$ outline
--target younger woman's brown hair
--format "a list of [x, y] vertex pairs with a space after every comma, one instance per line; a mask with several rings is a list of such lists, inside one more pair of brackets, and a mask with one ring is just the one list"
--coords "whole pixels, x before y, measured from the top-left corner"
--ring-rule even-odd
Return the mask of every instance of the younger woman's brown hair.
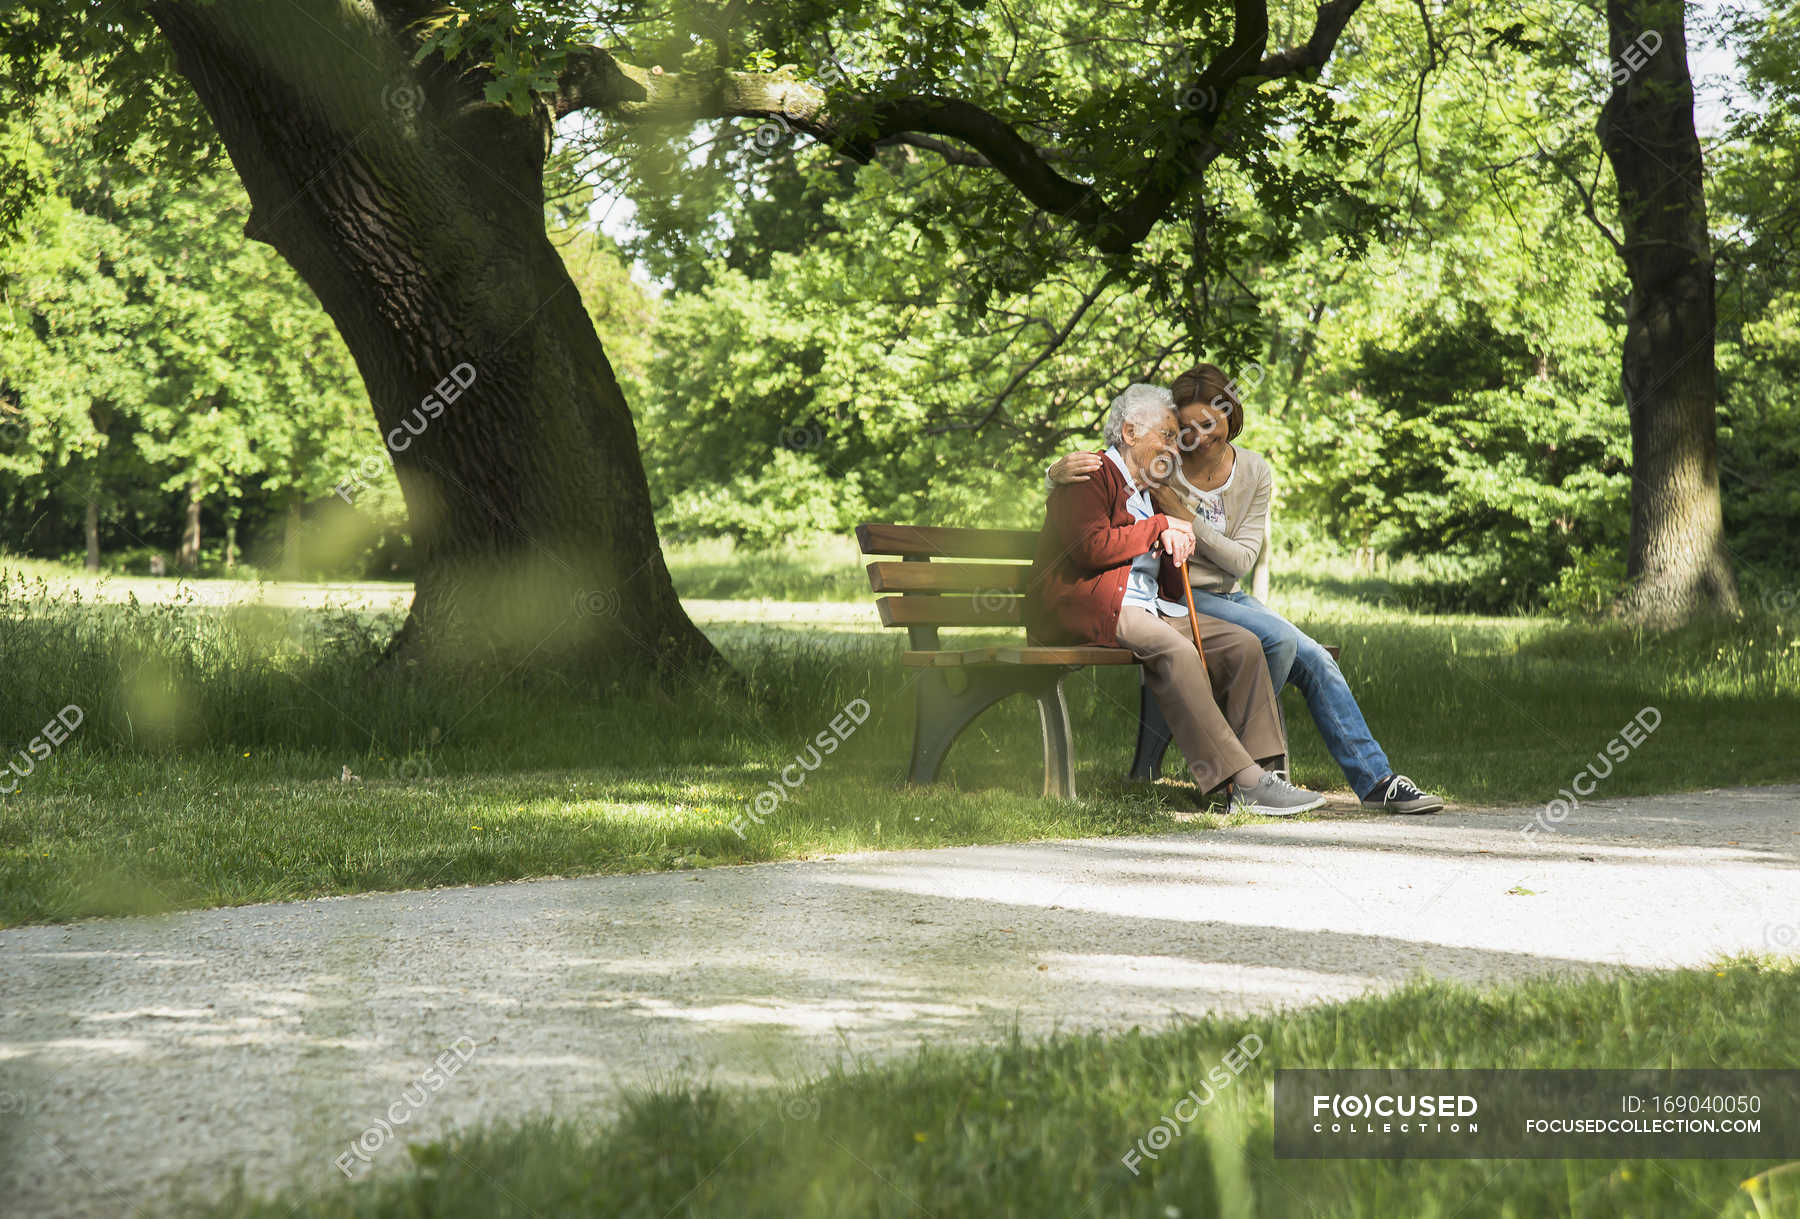
[[1228, 422], [1227, 441], [1234, 440], [1242, 430], [1244, 415], [1242, 404], [1231, 381], [1221, 369], [1209, 362], [1196, 365], [1177, 377], [1170, 387], [1176, 410], [1197, 403], [1209, 405], [1226, 413]]

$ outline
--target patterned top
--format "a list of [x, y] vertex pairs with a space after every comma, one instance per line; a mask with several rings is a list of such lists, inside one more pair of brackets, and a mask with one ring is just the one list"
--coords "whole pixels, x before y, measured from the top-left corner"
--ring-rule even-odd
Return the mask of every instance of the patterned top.
[[1223, 496], [1231, 487], [1237, 472], [1235, 457], [1233, 467], [1225, 482], [1218, 488], [1212, 491], [1203, 490], [1188, 484], [1184, 488], [1184, 497], [1199, 519], [1204, 520], [1222, 534], [1226, 527], [1226, 516]]

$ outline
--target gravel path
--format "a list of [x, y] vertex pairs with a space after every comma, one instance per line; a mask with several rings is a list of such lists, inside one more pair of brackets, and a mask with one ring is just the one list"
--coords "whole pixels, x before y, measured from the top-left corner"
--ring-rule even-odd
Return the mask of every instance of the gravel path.
[[[479, 1120], [537, 1112], [591, 1113], [627, 1086], [698, 1076], [729, 1084], [790, 1078], [849, 1054], [881, 1055], [930, 1041], [993, 1039], [1015, 1021], [1028, 1032], [1158, 1025], [1175, 1013], [1243, 1012], [1357, 995], [1419, 972], [1476, 981], [1623, 966], [1695, 965], [1738, 950], [1793, 950], [1800, 931], [1800, 788], [1786, 787], [1586, 804], [1555, 835], [1521, 836], [1535, 810], [1469, 811], [1422, 819], [1344, 818], [1158, 837], [888, 853], [705, 871], [545, 881], [213, 910], [162, 917], [0, 931], [0, 1210], [9, 1215], [126, 1215], [182, 1187], [207, 1197], [241, 1164], [254, 1182], [342, 1188], [338, 1159], [360, 1174], [403, 1167], [401, 1142]], [[347, 1153], [360, 1137], [372, 1167]]]

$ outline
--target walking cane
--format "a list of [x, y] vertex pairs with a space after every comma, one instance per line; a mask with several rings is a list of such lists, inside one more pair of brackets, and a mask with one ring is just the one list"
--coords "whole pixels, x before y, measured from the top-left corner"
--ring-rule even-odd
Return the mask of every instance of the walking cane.
[[1204, 670], [1206, 670], [1205, 654], [1197, 621], [1197, 614], [1188, 566], [1184, 563], [1181, 568], [1186, 603], [1192, 637]]

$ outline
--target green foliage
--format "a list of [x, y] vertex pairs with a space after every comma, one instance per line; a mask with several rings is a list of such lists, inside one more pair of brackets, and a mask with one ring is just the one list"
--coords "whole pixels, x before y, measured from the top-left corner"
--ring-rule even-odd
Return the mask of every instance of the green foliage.
[[[1158, 227], [1130, 261], [1101, 260], [1055, 225], [1022, 215], [988, 176], [915, 156], [883, 156], [848, 180], [839, 160], [795, 137], [756, 159], [713, 130], [678, 195], [664, 189], [668, 161], [648, 148], [623, 172], [645, 232], [631, 249], [673, 284], [657, 316], [657, 355], [643, 399], [647, 456], [663, 517], [689, 536], [713, 528], [746, 539], [785, 529], [788, 515], [744, 533], [778, 451], [800, 448], [823, 477], [899, 519], [1034, 525], [1042, 463], [1064, 448], [1094, 446], [1106, 401], [1132, 379], [1166, 380], [1199, 358], [1222, 363], [1249, 390], [1246, 443], [1273, 456], [1283, 519], [1339, 544], [1461, 561], [1469, 574], [1451, 602], [1494, 608], [1534, 603], [1576, 553], [1624, 544], [1630, 437], [1616, 389], [1624, 280], [1608, 245], [1574, 200], [1564, 166], [1600, 155], [1583, 114], [1559, 112], [1571, 81], [1593, 78], [1604, 29], [1593, 15], [1568, 18], [1553, 40], [1497, 35], [1472, 14], [1437, 16], [1438, 64], [1422, 94], [1416, 9], [1396, 2], [1367, 10], [1325, 85], [1300, 82], [1234, 100], [1224, 117], [1235, 139], [1188, 207], [1207, 228]], [[1178, 27], [1146, 35], [1151, 55], [1127, 66], [1090, 47], [1038, 51], [1028, 72], [956, 82], [1068, 109], [1051, 138], [1130, 145], [1117, 114], [1146, 115], [1193, 61]], [[879, 30], [852, 36], [857, 87], [880, 90], [947, 69]], [[824, 514], [819, 527], [840, 528], [848, 514]]]
[[816, 456], [778, 447], [764, 464], [738, 475], [729, 482], [686, 493], [677, 484], [658, 520], [671, 538], [730, 536], [750, 547], [775, 548], [791, 537], [816, 530], [847, 532], [871, 516], [871, 509], [862, 496], [858, 472], [829, 473]]
[[1577, 353], [1566, 363], [1526, 348], [1523, 336], [1496, 333], [1485, 319], [1407, 319], [1393, 349], [1365, 341], [1355, 361], [1317, 387], [1338, 409], [1312, 421], [1294, 451], [1303, 489], [1349, 524], [1354, 536], [1399, 554], [1431, 554], [1485, 559], [1489, 606], [1525, 600], [1582, 549], [1622, 537], [1629, 464], [1628, 434], [1620, 410], [1601, 396], [1607, 383], [1604, 349]]
[[1545, 598], [1545, 606], [1550, 612], [1572, 617], [1598, 617], [1608, 612], [1616, 603], [1627, 587], [1625, 559], [1616, 549], [1603, 548], [1588, 552], [1577, 552], [1561, 571]]
[[53, 551], [76, 525], [88, 500], [100, 504], [103, 528], [119, 541], [172, 535], [178, 517], [164, 492], [197, 493], [226, 522], [248, 513], [253, 526], [302, 501], [321, 499], [366, 456], [380, 453], [356, 369], [327, 316], [276, 254], [242, 236], [249, 208], [235, 179], [216, 171], [185, 179], [160, 174], [147, 136], [123, 150], [103, 150], [94, 129], [108, 106], [99, 82], [76, 69], [60, 90], [38, 101], [32, 123], [15, 123], [8, 138], [51, 184], [24, 215], [20, 240], [0, 248], [0, 410], [14, 425], [0, 432], [0, 495], [16, 517], [54, 511], [62, 520], [38, 543]]
[[1724, 390], [1720, 440], [1720, 471], [1728, 541], [1737, 562], [1748, 574], [1767, 583], [1794, 583], [1800, 572], [1800, 446], [1800, 397], [1794, 389], [1800, 382], [1800, 290], [1785, 290], [1737, 328], [1738, 342], [1721, 344], [1719, 369]]
[[[1034, 527], [1041, 517], [1041, 455], [1017, 450], [1006, 421], [984, 435], [951, 426], [970, 409], [966, 393], [1003, 388], [1006, 369], [991, 360], [1030, 320], [1007, 324], [1007, 334], [960, 336], [952, 312], [925, 304], [954, 288], [941, 271], [895, 287], [891, 305], [872, 298], [894, 264], [868, 226], [846, 224], [830, 238], [797, 254], [775, 254], [766, 280], [724, 269], [702, 294], [671, 294], [658, 313], [657, 356], [641, 406], [641, 436], [661, 519], [687, 537], [716, 532], [746, 539], [776, 537], [797, 527], [838, 532], [872, 517]], [[910, 313], [911, 335], [894, 333], [895, 307]], [[1084, 430], [1102, 408], [1090, 394]], [[920, 303], [909, 311], [899, 301], [907, 295]]]
[[[1436, 24], [1439, 64], [1423, 87], [1400, 47], [1377, 41], [1341, 78], [1352, 111], [1419, 104], [1416, 128], [1371, 148], [1361, 171], [1395, 226], [1355, 264], [1306, 248], [1275, 274], [1272, 297], [1280, 328], [1258, 403], [1279, 416], [1271, 445], [1284, 507], [1348, 545], [1461, 561], [1468, 568], [1457, 604], [1489, 610], [1533, 604], [1578, 552], [1624, 543], [1630, 457], [1628, 425], [1616, 391], [1624, 280], [1609, 246], [1582, 213], [1562, 172], [1565, 162], [1599, 163], [1588, 120], [1565, 105], [1593, 61], [1579, 63], [1485, 28], [1475, 15], [1443, 14]], [[1588, 48], [1605, 40], [1596, 17], [1579, 13], [1568, 16], [1557, 37]]]
[[[549, 174], [552, 228], [636, 410], [658, 518], [678, 537], [775, 542], [802, 528], [840, 531], [864, 517], [1031, 526], [1039, 517], [1038, 471], [1055, 452], [1094, 444], [1105, 402], [1131, 379], [1164, 380], [1199, 358], [1221, 363], [1252, 390], [1245, 442], [1275, 460], [1281, 518], [1330, 544], [1431, 558], [1460, 573], [1444, 603], [1497, 608], [1598, 597], [1600, 556], [1624, 547], [1629, 445], [1616, 379], [1625, 284], [1600, 227], [1616, 212], [1592, 128], [1610, 76], [1601, 14], [1529, 3], [1470, 10], [1368, 0], [1323, 75], [1192, 97], [1192, 74], [1223, 47], [1233, 16], [1225, 1], [1101, 10], [1050, 0], [1003, 14], [978, 0], [935, 0], [902, 12], [870, 3], [641, 7], [507, 0], [434, 9], [405, 34], [423, 74], [447, 64], [482, 75], [490, 104], [539, 110], [576, 45], [598, 40], [633, 62], [708, 83], [722, 70], [781, 71], [826, 89], [833, 117], [855, 127], [856, 106], [921, 92], [969, 100], [1014, 124], [1064, 173], [1118, 202], [1148, 184], [1174, 188], [1175, 208], [1130, 255], [1108, 257], [966, 156], [901, 144], [857, 151], [868, 163], [814, 143], [781, 117], [643, 126], [588, 117], [562, 125]], [[66, 528], [94, 488], [106, 488], [110, 523], [137, 528], [190, 483], [247, 520], [325, 493], [374, 446], [340, 351], [264, 257], [239, 250], [237, 193], [206, 171], [208, 138], [192, 102], [146, 18], [82, 21], [85, 8], [30, 0], [0, 19], [0, 87], [11, 97], [53, 100], [72, 63], [91, 76], [92, 113], [19, 111], [0, 143], [17, 186], [0, 203], [34, 238], [0, 253], [7, 385], [0, 386], [0, 485], [18, 522], [50, 512]], [[1734, 15], [1753, 98], [1708, 155], [1721, 280], [1722, 469], [1731, 546], [1753, 581], [1780, 590], [1800, 567], [1800, 421], [1790, 388], [1800, 371], [1792, 245], [1799, 70], [1792, 11], [1778, 6]], [[1200, 177], [1152, 159], [1184, 134], [1211, 123], [1223, 155]], [[622, 249], [590, 233], [596, 187], [636, 208]], [[1311, 5], [1271, 13], [1272, 47], [1305, 35]], [[184, 146], [203, 170], [171, 180], [166, 152]]]
[[[95, 108], [83, 121], [91, 146], [103, 155], [122, 154], [133, 147], [154, 149], [158, 173], [174, 182], [188, 181], [217, 170], [224, 158], [211, 124], [189, 86], [173, 69], [172, 54], [142, 4], [119, 4], [96, 0], [10, 0], [0, 11], [0, 101], [15, 134], [35, 117], [41, 101], [57, 99], [67, 85], [71, 70], [78, 70], [91, 88], [84, 96]], [[0, 245], [15, 237], [30, 205], [51, 188], [46, 170], [0, 129], [0, 212]]]
[[1708, 194], [1715, 232], [1726, 234], [1718, 243], [1721, 409], [1720, 470], [1728, 540], [1739, 568], [1759, 595], [1792, 602], [1800, 571], [1800, 394], [1800, 261], [1795, 258], [1794, 230], [1800, 219], [1800, 189], [1795, 172], [1796, 148], [1800, 148], [1800, 54], [1795, 53], [1800, 14], [1791, 6], [1737, 11], [1733, 31], [1743, 55], [1749, 93], [1721, 148], [1709, 154], [1714, 170]]
[[469, 3], [439, 8], [415, 24], [419, 37], [414, 57], [417, 62], [437, 57], [464, 70], [478, 70], [488, 77], [483, 95], [489, 104], [504, 105], [518, 115], [529, 114], [542, 96], [553, 94], [573, 48], [594, 42], [606, 27], [592, 4], [560, 0], [534, 0], [526, 4], [503, 0], [496, 3]]

